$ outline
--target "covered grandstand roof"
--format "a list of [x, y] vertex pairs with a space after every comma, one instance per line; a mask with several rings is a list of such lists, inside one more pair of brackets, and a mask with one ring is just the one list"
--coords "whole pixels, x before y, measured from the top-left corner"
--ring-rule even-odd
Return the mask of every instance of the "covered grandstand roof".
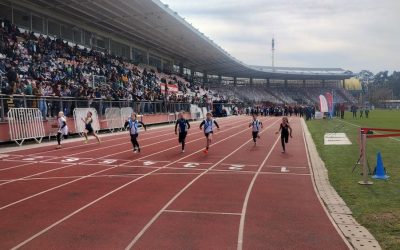
[[71, 0], [67, 1], [57, 0], [21, 0], [19, 1], [11, 1], [12, 5], [25, 7], [49, 15], [73, 21], [75, 25], [80, 24], [102, 30], [116, 37], [121, 37], [143, 47], [172, 59], [177, 63], [181, 63], [187, 68], [213, 75], [244, 77], [264, 79], [268, 78], [275, 79], [314, 80], [340, 80], [353, 76], [341, 68], [328, 69], [320, 68], [303, 68], [252, 66], [246, 64], [235, 58], [195, 28], [167, 6], [158, 0]]

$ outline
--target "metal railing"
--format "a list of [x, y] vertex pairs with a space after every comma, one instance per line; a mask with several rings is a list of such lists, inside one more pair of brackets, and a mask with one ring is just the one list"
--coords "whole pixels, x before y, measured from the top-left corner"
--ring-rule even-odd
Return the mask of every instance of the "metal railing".
[[[8, 110], [12, 108], [38, 108], [41, 112], [44, 119], [56, 117], [59, 111], [63, 111], [66, 116], [73, 116], [73, 110], [76, 108], [94, 108], [100, 116], [105, 116], [105, 112], [107, 108], [113, 108], [111, 107], [120, 108], [131, 107], [137, 114], [150, 114], [173, 113], [181, 111], [190, 112], [190, 103], [184, 102], [176, 102], [156, 101], [152, 102], [148, 101], [122, 100], [92, 99], [86, 99], [84, 98], [80, 99], [69, 97], [36, 96], [20, 95], [4, 95], [0, 94], [0, 121], [5, 121], [6, 119]], [[211, 104], [201, 103], [195, 103], [201, 107], [211, 107]]]

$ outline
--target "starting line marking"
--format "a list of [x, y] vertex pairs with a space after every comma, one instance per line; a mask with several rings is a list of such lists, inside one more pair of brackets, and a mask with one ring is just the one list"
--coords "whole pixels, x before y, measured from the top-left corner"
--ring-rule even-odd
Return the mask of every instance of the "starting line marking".
[[181, 213], [198, 214], [205, 214], [222, 215], [230, 215], [241, 216], [241, 213], [237, 213], [221, 212], [202, 211], [193, 211], [175, 210], [164, 210], [164, 212], [171, 213]]
[[197, 163], [188, 163], [183, 166], [185, 168], [195, 168], [199, 166], [201, 164]]

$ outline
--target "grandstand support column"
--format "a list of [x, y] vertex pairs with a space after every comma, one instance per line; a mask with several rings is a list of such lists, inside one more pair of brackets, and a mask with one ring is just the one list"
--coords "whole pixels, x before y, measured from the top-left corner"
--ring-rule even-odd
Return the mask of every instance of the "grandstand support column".
[[342, 82], [342, 86], [344, 90], [346, 86], [345, 85], [345, 80], [343, 78]]
[[306, 87], [306, 80], [303, 80], [303, 84], [302, 82], [303, 86], [304, 90]]
[[209, 83], [208, 82], [208, 76], [206, 71], [203, 71], [203, 84]]
[[253, 78], [251, 76], [249, 80], [250, 86], [254, 85], [253, 84]]
[[222, 75], [218, 75], [218, 83], [221, 84], [222, 84]]
[[322, 80], [322, 87], [325, 88], [325, 80]]
[[190, 72], [191, 70], [191, 75], [190, 73], [191, 77], [191, 79], [190, 77], [191, 81], [194, 81], [195, 73], [195, 69], [193, 68], [191, 68]]
[[266, 80], [266, 85], [268, 89], [270, 86], [270, 80], [268, 77]]
[[180, 63], [179, 66], [179, 74], [182, 75], [183, 75], [184, 71], [184, 68], [183, 63]]
[[288, 87], [288, 81], [286, 78], [284, 81], [284, 86], [286, 90]]
[[237, 86], [237, 77], [235, 75], [233, 81], [234, 79], [234, 86]]

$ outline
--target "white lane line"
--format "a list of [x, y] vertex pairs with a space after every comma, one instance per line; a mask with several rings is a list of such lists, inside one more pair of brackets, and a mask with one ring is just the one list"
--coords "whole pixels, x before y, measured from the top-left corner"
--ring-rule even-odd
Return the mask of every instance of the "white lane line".
[[164, 212], [171, 213], [181, 213], [198, 214], [202, 214], [219, 215], [232, 215], [239, 216], [242, 214], [238, 213], [221, 212], [203, 211], [196, 211], [178, 210], [164, 210]]
[[[39, 180], [44, 180], [63, 179], [74, 179], [86, 177], [89, 178], [94, 178], [123, 177], [132, 177], [145, 175], [145, 173], [141, 174], [117, 174], [103, 175], [87, 176], [89, 175], [77, 176], [65, 176], [45, 177], [41, 178], [39, 177], [35, 178], [31, 178], [20, 180], [22, 181], [26, 181], [26, 182], [30, 181]], [[169, 172], [165, 173], [155, 173], [151, 175], [193, 175], [198, 174], [200, 173], [192, 172], [175, 172], [177, 173], [172, 172]], [[6, 181], [10, 181], [8, 180], [0, 180], [0, 182]]]
[[[203, 149], [201, 149], [172, 162], [167, 164], [144, 175], [126, 183], [123, 185], [109, 192], [89, 203], [66, 216], [37, 233], [20, 243], [16, 246], [11, 249], [15, 250], [25, 245], [36, 238], [58, 225], [82, 211], [105, 198], [122, 189], [137, 181], [138, 181], [154, 173], [159, 170], [164, 169], [169, 166], [179, 162], [180, 161], [203, 151]], [[237, 136], [237, 133], [220, 140], [209, 147], [212, 147], [231, 138]], [[226, 131], [240, 126], [241, 125], [225, 130]], [[238, 134], [245, 132], [247, 131], [243, 131]], [[180, 148], [180, 145], [176, 146]], [[249, 140], [250, 141], [253, 139]]]
[[[81, 162], [73, 163], [72, 161], [70, 165], [69, 165], [42, 172], [37, 173], [33, 175], [27, 176], [22, 177], [14, 180], [3, 183], [0, 183], [0, 186], [8, 184], [22, 179], [32, 177], [51, 172], [59, 170], [74, 165], [82, 165], [86, 163], [87, 162], [92, 161], [93, 158], [78, 158], [81, 159], [85, 159], [85, 161]], [[171, 149], [172, 148], [168, 148], [168, 149], [151, 154], [131, 161], [126, 162], [125, 164], [136, 161], [145, 160], [144, 158], [164, 152]], [[108, 158], [115, 155], [126, 152], [130, 152], [132, 150], [128, 150], [124, 151], [111, 154], [102, 157], [96, 158], [99, 159], [103, 159]], [[176, 139], [177, 138], [172, 138], [174, 139], [168, 139], [154, 143], [143, 146], [142, 148], [148, 147], [165, 142]], [[59, 159], [68, 158], [68, 156], [64, 156], [60, 157], [55, 157], [49, 160], [49, 161], [53, 161]], [[195, 141], [200, 140], [203, 138], [198, 138], [200, 139], [193, 140], [185, 144], [189, 144]], [[227, 131], [235, 128], [239, 126], [236, 126], [226, 130], [224, 131]], [[103, 170], [95, 173], [93, 174], [100, 173], [107, 170]], [[64, 162], [58, 162], [61, 164], [69, 163], [68, 162], [62, 163]], [[71, 183], [80, 180], [79, 178], [78, 180], [71, 181]], [[109, 168], [110, 169], [114, 168], [119, 166], [117, 166]], [[42, 162], [46, 163], [46, 160]], [[2, 207], [0, 209], [1, 210], [4, 208]], [[180, 146], [176, 146], [174, 147], [178, 147]]]
[[258, 166], [260, 165], [253, 164], [239, 163], [241, 164], [235, 163], [223, 163], [219, 165], [230, 166], [240, 165], [243, 166]]
[[[0, 211], [4, 209], [22, 202], [33, 198], [49, 192], [55, 190], [73, 183], [79, 181], [106, 171], [111, 170], [118, 167], [119, 166], [114, 166], [116, 167], [110, 167], [93, 173], [84, 177], [77, 179], [71, 181], [51, 188], [32, 195], [11, 203], [2, 207], [0, 207]], [[159, 154], [172, 149], [180, 147], [180, 145], [177, 145], [177, 146], [156, 152], [149, 155], [146, 155], [140, 158], [134, 160], [132, 161], [136, 161], [147, 157]], [[199, 138], [191, 141], [186, 144], [194, 143], [194, 142], [205, 138], [201, 137]], [[224, 131], [225, 132], [238, 127], [241, 125], [238, 125]], [[154, 144], [159, 144], [169, 140], [165, 140], [156, 143]], [[5, 183], [0, 183], [0, 186], [6, 184], [11, 182], [7, 182]], [[107, 155], [103, 157], [106, 158], [110, 156], [111, 155]], [[78, 165], [76, 164], [69, 164], [72, 165]], [[180, 159], [184, 159], [186, 158], [182, 158]], [[151, 145], [146, 145], [149, 146]]]
[[280, 136], [278, 136], [273, 145], [266, 156], [263, 161], [260, 165], [249, 186], [246, 194], [242, 209], [239, 227], [238, 238], [238, 243], [237, 248], [238, 250], [242, 250], [243, 248], [243, 241], [244, 227], [247, 209], [249, 198], [255, 182], [262, 169], [266, 162], [269, 158], [273, 151], [280, 138]]
[[[248, 140], [240, 146], [213, 165], [210, 168], [203, 172], [195, 178], [183, 188], [168, 202], [166, 204], [142, 229], [134, 238], [128, 245], [125, 249], [127, 250], [132, 248], [136, 243], [143, 235], [147, 230], [160, 216], [180, 195], [184, 192], [194, 183], [204, 175], [211, 171], [216, 166], [221, 163], [234, 154], [239, 150], [245, 146], [250, 142], [254, 140], [251, 139], [249, 140]], [[273, 123], [261, 132], [260, 134], [267, 130], [269, 128], [276, 124], [275, 123], [279, 121], [279, 119], [276, 119]], [[233, 136], [236, 136], [245, 132], [247, 133], [247, 129], [243, 131], [238, 133]]]
[[312, 174], [306, 173], [300, 173], [284, 172], [261, 172], [258, 174], [263, 175], [286, 175], [290, 176], [288, 175], [299, 176], [308, 176]]
[[[6, 168], [0, 169], [0, 172], [3, 171], [12, 169], [28, 165], [35, 163], [37, 162], [25, 162], [25, 164], [21, 164], [16, 166]], [[8, 162], [13, 160], [6, 160]], [[13, 162], [17, 162], [19, 161], [15, 161]]]
[[303, 169], [307, 169], [308, 167], [292, 166], [277, 166], [269, 165], [265, 165], [264, 168], [284, 168], [282, 167], [286, 168], [290, 168]]
[[[76, 164], [65, 164], [66, 166], [61, 167], [37, 173], [27, 176], [22, 177], [20, 178], [14, 179], [10, 181], [2, 183], [0, 183], [0, 186], [6, 185], [7, 184], [12, 183], [16, 181], [23, 180], [23, 179], [32, 177], [52, 172], [66, 168], [70, 167]], [[1, 207], [0, 209], [1, 211]]]

